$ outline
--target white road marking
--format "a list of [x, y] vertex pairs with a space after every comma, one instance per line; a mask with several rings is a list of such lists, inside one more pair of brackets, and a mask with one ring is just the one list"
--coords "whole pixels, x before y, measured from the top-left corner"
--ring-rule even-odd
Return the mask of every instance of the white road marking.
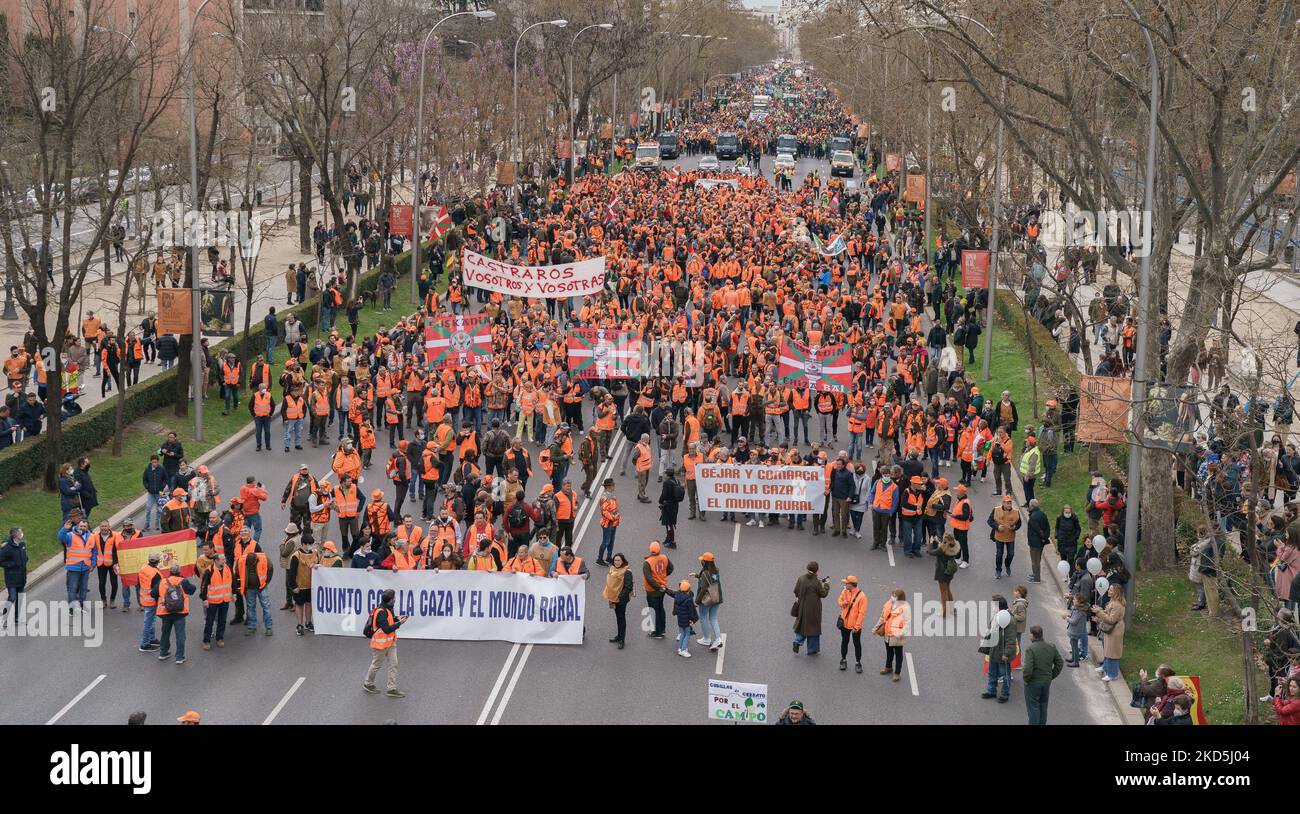
[[500, 672], [489, 696], [475, 725], [483, 725], [487, 718], [494, 704], [517, 653], [520, 649], [520, 645], [516, 643], [512, 647]]
[[[614, 464], [618, 461], [627, 439], [621, 433], [610, 448], [611, 457], [598, 468], [596, 480], [597, 485], [592, 497], [579, 511], [580, 515], [585, 512], [586, 516], [581, 518], [572, 548], [576, 552], [581, 544], [587, 528], [598, 509], [603, 490], [603, 480], [612, 473]], [[533, 647], [530, 643], [523, 648], [523, 654], [516, 663], [499, 705], [492, 717], [491, 725], [497, 725], [502, 717]], [[483, 725], [495, 702], [505, 675], [510, 672], [511, 664], [521, 645], [515, 643], [512, 648], [476, 724]]]
[[533, 644], [528, 644], [525, 648], [503, 696], [500, 704], [497, 708], [490, 725], [497, 725], [500, 721], [502, 717], [520, 677], [521, 673], [534, 646]]
[[282, 710], [287, 703], [306, 680], [306, 676], [300, 676], [285, 694], [262, 723], [262, 725], [270, 725]]
[[717, 649], [717, 657], [715, 669], [715, 675], [720, 675], [723, 673], [724, 663], [724, 659], [726, 650], [727, 634], [723, 633], [721, 636], [722, 646]]
[[46, 723], [46, 725], [52, 725], [57, 722], [81, 700], [106, 678], [106, 674], [101, 674], [79, 693], [51, 718]]
[[738, 552], [739, 541], [741, 532], [741, 523], [736, 523], [733, 537], [732, 550], [733, 553]]
[[911, 687], [911, 691], [914, 696], [919, 696], [919, 692], [914, 664], [911, 651], [904, 654], [906, 660], [907, 670]]
[[893, 550], [893, 546], [888, 540], [885, 544], [885, 548], [887, 552], [890, 567], [895, 567], [895, 562]]

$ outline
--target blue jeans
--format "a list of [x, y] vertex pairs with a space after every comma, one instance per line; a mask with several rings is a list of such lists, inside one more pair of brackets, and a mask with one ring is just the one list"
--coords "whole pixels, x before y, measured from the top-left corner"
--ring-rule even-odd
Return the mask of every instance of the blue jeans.
[[[130, 607], [131, 590], [130, 586], [123, 584], [122, 586], [123, 608], [128, 610]], [[138, 588], [137, 590], [137, 601], [138, 599]]]
[[277, 336], [269, 333], [266, 336], [266, 351], [265, 356], [268, 364], [272, 362], [274, 358], [274, 350], [277, 340]]
[[690, 625], [684, 626], [679, 625], [678, 644], [678, 650], [683, 651], [687, 650], [691, 633]]
[[857, 460], [861, 455], [864, 450], [864, 432], [855, 432], [850, 434], [849, 446], [847, 451], [850, 459]]
[[808, 655], [814, 655], [820, 652], [820, 635], [806, 637], [802, 634], [796, 632], [793, 643], [801, 645], [806, 641], [808, 644]]
[[273, 626], [273, 620], [271, 615], [270, 600], [265, 590], [249, 589], [244, 594], [246, 609], [246, 626], [251, 632], [257, 628], [257, 607], [261, 606], [264, 627], [269, 631]]
[[160, 359], [160, 369], [164, 371], [169, 369], [175, 365], [175, 360]]
[[158, 653], [160, 657], [168, 655], [171, 633], [175, 631], [175, 639], [176, 659], [185, 659], [186, 616], [182, 614], [166, 614], [161, 617], [160, 649]]
[[144, 607], [144, 615], [140, 647], [145, 647], [151, 644], [155, 636], [155, 631], [156, 605]]
[[238, 399], [238, 389], [236, 385], [223, 384], [222, 388], [226, 411], [228, 412], [234, 410], [237, 405]]
[[604, 562], [610, 562], [614, 552], [614, 545], [617, 528], [615, 525], [610, 527], [602, 527], [602, 539], [598, 551], [597, 560]]
[[290, 439], [292, 433], [293, 446], [297, 447], [301, 446], [301, 441], [302, 419], [286, 419], [283, 423], [283, 441], [286, 448], [290, 447]]
[[999, 694], [999, 678], [1002, 682], [1001, 687], [1000, 698], [1004, 699], [1009, 698], [1011, 673], [1009, 661], [1002, 661], [997, 659], [989, 658], [988, 679], [986, 693], [994, 695]]
[[70, 605], [78, 603], [84, 608], [86, 600], [89, 582], [89, 570], [74, 570], [70, 569], [66, 571], [67, 583], [67, 597]]
[[920, 517], [911, 520], [905, 519], [900, 520], [900, 536], [904, 554], [913, 553], [920, 555], [923, 544], [924, 538]]
[[721, 638], [721, 633], [717, 618], [719, 605], [712, 605], [708, 606], [699, 606], [698, 610], [704, 638], [712, 642], [718, 642]]
[[147, 496], [145, 502], [145, 509], [146, 513], [144, 526], [146, 530], [153, 528], [155, 524], [159, 523], [162, 515], [162, 507], [166, 501], [162, 494], [150, 492]]
[[1078, 636], [1070, 635], [1068, 638], [1070, 643], [1071, 653], [1070, 661], [1077, 662], [1088, 657], [1088, 638], [1086, 635]]
[[1119, 672], [1119, 660], [1112, 658], [1103, 658], [1103, 670], [1104, 674], [1112, 679], [1117, 679]]
[[263, 417], [255, 417], [255, 439], [258, 450], [264, 447], [269, 450], [272, 444], [271, 437], [271, 416], [265, 416]]
[[259, 512], [244, 516], [247, 524], [252, 530], [254, 540], [260, 541], [262, 536], [262, 519]]
[[938, 445], [926, 451], [931, 463], [931, 478], [936, 480], [939, 476], [940, 446]]

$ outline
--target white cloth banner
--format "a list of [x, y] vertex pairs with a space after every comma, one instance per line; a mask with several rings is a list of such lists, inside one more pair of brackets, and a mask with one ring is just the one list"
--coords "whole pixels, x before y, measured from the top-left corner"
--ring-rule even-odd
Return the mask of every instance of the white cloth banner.
[[605, 256], [560, 265], [524, 266], [507, 263], [466, 250], [463, 254], [462, 265], [463, 282], [466, 286], [489, 290], [511, 295], [534, 298], [569, 298], [599, 293], [603, 289], [606, 273]]
[[784, 514], [816, 513], [823, 511], [825, 498], [824, 471], [818, 466], [777, 466], [734, 464], [700, 464], [695, 467], [699, 508], [704, 511], [727, 511]]
[[313, 619], [316, 633], [360, 637], [372, 610], [379, 606], [382, 593], [391, 588], [396, 592], [394, 615], [410, 617], [398, 630], [398, 639], [495, 640], [526, 644], [582, 644], [586, 581], [577, 576], [541, 577], [526, 574], [470, 571], [369, 571], [346, 568], [319, 568], [313, 572]]

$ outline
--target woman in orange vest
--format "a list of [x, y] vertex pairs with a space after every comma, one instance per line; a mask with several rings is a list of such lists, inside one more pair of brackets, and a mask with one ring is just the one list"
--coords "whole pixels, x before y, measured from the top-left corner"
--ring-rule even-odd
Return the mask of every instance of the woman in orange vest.
[[406, 696], [397, 687], [397, 668], [398, 664], [396, 648], [397, 630], [408, 619], [405, 615], [398, 617], [392, 612], [396, 592], [392, 589], [388, 589], [383, 592], [380, 605], [372, 612], [365, 630], [371, 640], [372, 660], [363, 683], [363, 689], [370, 693], [379, 693], [374, 681], [381, 666], [387, 665], [387, 696], [399, 698]]
[[864, 592], [860, 590], [858, 577], [850, 575], [842, 580], [844, 587], [837, 601], [840, 611], [837, 621], [837, 626], [841, 633], [841, 659], [839, 665], [841, 671], [847, 670], [847, 651], [851, 639], [854, 648], [856, 673], [861, 674], [863, 671], [861, 662], [862, 652], [861, 638], [862, 626], [868, 606], [868, 600]]

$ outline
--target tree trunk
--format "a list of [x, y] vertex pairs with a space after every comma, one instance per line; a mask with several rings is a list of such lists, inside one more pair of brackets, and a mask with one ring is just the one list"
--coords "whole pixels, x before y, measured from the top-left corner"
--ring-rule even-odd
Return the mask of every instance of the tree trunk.
[[298, 155], [299, 231], [300, 251], [310, 255], [313, 251], [312, 240], [312, 194], [311, 175], [312, 165], [310, 160]]

